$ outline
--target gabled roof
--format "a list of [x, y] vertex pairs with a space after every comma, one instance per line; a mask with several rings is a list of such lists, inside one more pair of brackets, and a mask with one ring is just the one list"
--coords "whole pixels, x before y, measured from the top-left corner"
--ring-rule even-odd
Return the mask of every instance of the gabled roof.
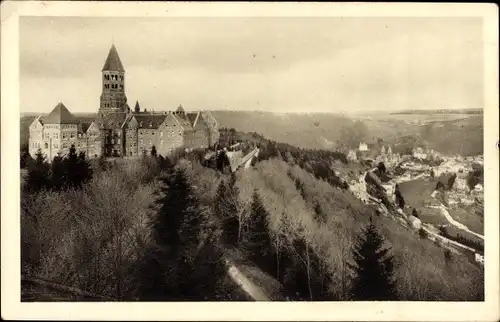
[[113, 44], [108, 54], [108, 56], [104, 65], [102, 69], [102, 71], [116, 71], [125, 72], [125, 71], [122, 64], [118, 54], [116, 48]]
[[183, 109], [182, 105], [179, 105], [179, 106], [176, 111], [177, 112], [181, 113], [185, 113], [184, 109]]
[[100, 122], [99, 122], [103, 128], [108, 129], [113, 129], [122, 127], [122, 126], [126, 119], [128, 114], [123, 112], [113, 112], [107, 114], [101, 118]]
[[157, 129], [163, 122], [167, 116], [166, 114], [135, 114], [134, 117], [138, 123], [138, 128], [141, 129]]
[[212, 124], [216, 126], [216, 127], [220, 125], [219, 124], [217, 120], [215, 118], [210, 111], [202, 111], [201, 114], [204, 120], [207, 125], [214, 123]]
[[43, 123], [46, 124], [77, 124], [78, 122], [68, 109], [66, 108], [62, 102], [61, 102], [57, 104], [57, 105], [49, 114], [48, 116], [43, 119]]
[[195, 122], [199, 113], [187, 113], [186, 116], [187, 118], [190, 122], [193, 127], [195, 126]]
[[35, 123], [36, 122], [40, 123], [42, 126], [44, 123], [44, 121], [42, 116], [41, 115], [37, 117], [36, 117], [31, 124]]
[[78, 123], [78, 124], [77, 128], [78, 134], [85, 134], [92, 123], [84, 122], [86, 123]]
[[188, 129], [192, 128], [192, 125], [186, 115], [183, 113], [173, 112], [175, 113], [171, 113], [171, 114], [179, 123], [183, 128]]

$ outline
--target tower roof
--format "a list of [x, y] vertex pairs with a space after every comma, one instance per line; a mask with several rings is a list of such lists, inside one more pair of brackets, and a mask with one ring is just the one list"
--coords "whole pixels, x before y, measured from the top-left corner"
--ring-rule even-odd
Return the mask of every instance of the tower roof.
[[183, 107], [181, 106], [183, 105], [179, 105], [179, 106], [176, 111], [176, 112], [180, 113], [184, 113], [185, 112]]
[[113, 44], [109, 52], [105, 63], [103, 67], [102, 71], [116, 71], [125, 72], [125, 71], [122, 64], [116, 49], [115, 45]]
[[46, 118], [44, 118], [44, 123], [47, 124], [74, 124], [78, 123], [77, 121], [71, 113], [64, 105], [62, 102], [59, 102], [56, 107], [52, 110]]

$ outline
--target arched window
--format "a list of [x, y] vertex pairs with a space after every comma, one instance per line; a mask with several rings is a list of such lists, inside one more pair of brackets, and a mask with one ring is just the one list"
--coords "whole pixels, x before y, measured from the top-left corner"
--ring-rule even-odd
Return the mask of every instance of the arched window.
[[45, 143], [44, 145], [45, 149], [48, 149], [48, 143]]

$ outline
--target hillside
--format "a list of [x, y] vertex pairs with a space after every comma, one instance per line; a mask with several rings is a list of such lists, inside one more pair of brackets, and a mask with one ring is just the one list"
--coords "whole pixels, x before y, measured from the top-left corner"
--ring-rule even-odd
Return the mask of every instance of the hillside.
[[[395, 146], [395, 152], [403, 153], [418, 144], [428, 145], [428, 147], [444, 154], [455, 154], [472, 155], [481, 154], [483, 150], [483, 122], [482, 115], [463, 114], [455, 116], [460, 118], [442, 118], [438, 113], [434, 119], [432, 114], [425, 115], [427, 122], [420, 122], [421, 115], [411, 114], [348, 117], [339, 114], [321, 113], [298, 114], [275, 113], [255, 111], [212, 111], [214, 117], [218, 120], [221, 127], [228, 128], [233, 128], [241, 132], [255, 132], [275, 141], [286, 143], [302, 148], [336, 150], [349, 143], [353, 145], [361, 140], [368, 142], [375, 142], [380, 138], [384, 142]], [[21, 146], [28, 143], [29, 126], [36, 116], [32, 115], [23, 115], [20, 120], [20, 134]], [[90, 121], [96, 116], [92, 114], [76, 114], [77, 117], [85, 121]], [[361, 129], [357, 128], [356, 120], [363, 124]]]
[[[275, 159], [260, 162], [252, 169], [238, 174], [237, 183], [242, 204], [249, 204], [253, 188], [258, 190], [269, 213], [271, 229], [275, 234], [281, 231], [287, 231], [293, 236], [302, 236], [323, 256], [332, 275], [333, 291], [337, 299], [345, 299], [349, 283], [343, 276], [349, 275], [348, 263], [352, 263], [352, 254], [350, 250], [361, 228], [366, 225], [370, 216], [374, 214], [374, 210], [364, 205], [349, 192], [337, 189], [308, 173], [296, 165], [291, 165]], [[452, 264], [446, 263], [443, 254], [443, 249], [426, 239], [422, 239], [410, 229], [403, 227], [391, 217], [375, 216], [377, 225], [382, 232], [395, 257], [397, 265], [396, 281], [400, 298], [404, 300], [475, 300], [482, 290], [476, 288], [481, 277], [481, 269], [469, 262], [465, 257], [455, 256]], [[299, 180], [301, 189], [297, 189], [296, 180]]]
[[[351, 137], [369, 142], [375, 142], [380, 138], [387, 144], [396, 145], [396, 152], [405, 152], [406, 148], [422, 144], [443, 154], [455, 154], [472, 155], [481, 154], [483, 150], [483, 122], [482, 115], [448, 115], [445, 119], [437, 113], [435, 118], [430, 114], [425, 115], [426, 122], [421, 122], [421, 116], [416, 114], [404, 114], [394, 117], [389, 114], [385, 115], [364, 117], [350, 117], [333, 114], [280, 114], [264, 112], [229, 111], [214, 111], [213, 113], [222, 127], [233, 128], [242, 132], [256, 132], [270, 139], [304, 148], [323, 149], [337, 149]], [[365, 126], [361, 133], [354, 131], [353, 122], [360, 120]]]

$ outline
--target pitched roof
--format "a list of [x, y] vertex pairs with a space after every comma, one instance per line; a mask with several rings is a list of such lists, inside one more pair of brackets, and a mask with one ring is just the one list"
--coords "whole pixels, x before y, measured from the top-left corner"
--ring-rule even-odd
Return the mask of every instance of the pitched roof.
[[57, 104], [57, 105], [49, 114], [47, 117], [43, 118], [43, 123], [46, 124], [74, 124], [78, 123], [78, 122], [68, 109], [66, 108], [62, 102], [61, 102]]
[[136, 114], [134, 116], [138, 123], [138, 128], [143, 129], [157, 129], [163, 122], [167, 116], [166, 114]]
[[102, 117], [99, 123], [106, 129], [112, 129], [117, 128], [122, 126], [127, 117], [127, 113], [121, 112], [111, 112], [113, 113], [109, 113]]
[[81, 134], [85, 134], [90, 126], [92, 124], [87, 122], [86, 122], [84, 123], [79, 123], [77, 127], [78, 133]]
[[176, 111], [177, 112], [181, 113], [185, 113], [184, 109], [183, 109], [182, 105], [179, 105], [179, 106]]
[[194, 126], [196, 119], [198, 115], [198, 113], [187, 113], [186, 116], [187, 118], [190, 122], [192, 126]]
[[175, 112], [170, 114], [178, 121], [180, 125], [186, 129], [187, 128], [192, 128], [192, 125], [187, 117], [184, 113]]
[[102, 71], [116, 71], [125, 72], [125, 71], [122, 64], [117, 52], [116, 48], [113, 44], [109, 52], [105, 63], [102, 69]]

